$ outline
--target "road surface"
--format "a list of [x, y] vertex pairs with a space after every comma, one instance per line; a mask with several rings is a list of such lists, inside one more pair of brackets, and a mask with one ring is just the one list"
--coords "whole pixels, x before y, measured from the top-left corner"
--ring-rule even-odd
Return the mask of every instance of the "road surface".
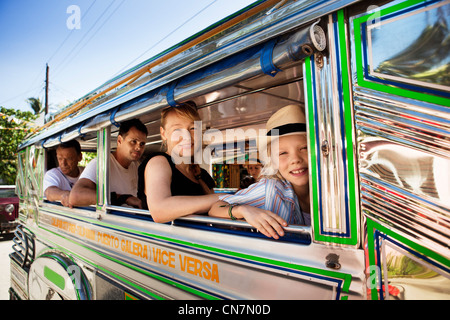
[[9, 300], [9, 295], [8, 290], [10, 286], [10, 266], [9, 255], [12, 251], [13, 237], [13, 233], [9, 234], [0, 234], [0, 300]]

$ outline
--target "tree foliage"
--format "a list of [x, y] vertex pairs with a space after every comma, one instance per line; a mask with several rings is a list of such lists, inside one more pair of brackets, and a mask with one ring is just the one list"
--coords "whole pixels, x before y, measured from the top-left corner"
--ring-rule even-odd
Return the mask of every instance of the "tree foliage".
[[39, 98], [35, 98], [31, 97], [32, 98], [28, 98], [27, 101], [34, 112], [36, 116], [37, 115], [42, 111], [43, 111], [42, 103]]
[[4, 184], [15, 184], [17, 169], [17, 151], [18, 147], [24, 140], [27, 135], [32, 132], [33, 125], [32, 121], [37, 117], [33, 113], [28, 111], [24, 112], [19, 110], [9, 109], [0, 106], [0, 180]]

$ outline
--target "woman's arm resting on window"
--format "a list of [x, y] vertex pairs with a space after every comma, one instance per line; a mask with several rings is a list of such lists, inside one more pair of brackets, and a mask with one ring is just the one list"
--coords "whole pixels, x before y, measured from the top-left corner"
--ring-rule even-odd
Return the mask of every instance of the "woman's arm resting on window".
[[197, 196], [172, 196], [170, 187], [172, 176], [170, 165], [164, 157], [160, 156], [155, 156], [147, 164], [145, 171], [145, 191], [147, 198], [147, 202], [150, 213], [155, 222], [168, 222], [180, 217], [192, 214], [208, 212], [212, 204], [218, 200], [218, 195], [212, 194]]

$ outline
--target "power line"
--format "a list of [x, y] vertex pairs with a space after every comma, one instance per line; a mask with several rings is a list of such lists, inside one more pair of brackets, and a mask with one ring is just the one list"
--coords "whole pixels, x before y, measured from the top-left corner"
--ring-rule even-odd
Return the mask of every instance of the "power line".
[[54, 83], [55, 82], [50, 81], [50, 85], [51, 85], [58, 91], [64, 94], [68, 94], [74, 96], [76, 95], [74, 93], [69, 91], [70, 90], [67, 90], [58, 84]]
[[164, 40], [180, 29], [182, 27], [192, 20], [197, 16], [204, 11], [213, 4], [219, 0], [214, 0], [211, 2], [202, 9], [195, 14], [189, 18], [179, 26], [169, 33], [163, 37], [157, 42], [154, 44], [148, 49], [147, 50], [124, 67], [111, 78], [113, 78], [118, 75], [125, 71], [129, 66], [135, 63], [135, 62], [154, 48]]
[[115, 13], [120, 7], [124, 2], [125, 4], [125, 0], [122, 0], [122, 1], [114, 10], [107, 18], [97, 30], [96, 30], [94, 34], [92, 34], [90, 38], [85, 43], [78, 51], [75, 56], [71, 59], [72, 61], [74, 57], [79, 54], [82, 49], [84, 49], [84, 48], [92, 39], [103, 27], [106, 23]]
[[[63, 61], [53, 69], [54, 71], [52, 72], [60, 71], [65, 68], [68, 64], [68, 62], [66, 64], [67, 59], [72, 55], [73, 56], [69, 61], [70, 62], [77, 55], [79, 51], [74, 55], [72, 54], [76, 51], [75, 50], [88, 35], [106, 13], [109, 9], [116, 1], [116, 0], [113, 1], [115, 2], [111, 2], [102, 13], [95, 21], [94, 23], [72, 49], [69, 54], [65, 57]], [[65, 65], [62, 67], [60, 66]], [[56, 75], [52, 76], [55, 77], [55, 76]]]
[[18, 98], [28, 93], [37, 89], [41, 88], [41, 86], [37, 86], [18, 95], [10, 98], [1, 102], [0, 101], [0, 105], [1, 105], [5, 103]]
[[[47, 61], [48, 64], [51, 60], [62, 47], [68, 39], [73, 33], [75, 29], [76, 28], [72, 29], [60, 45], [55, 51], [52, 55]], [[82, 16], [81, 18], [83, 21], [88, 14], [93, 5], [95, 4], [96, 0], [94, 0], [87, 10], [86, 11]]]
[[[46, 69], [47, 68], [42, 68], [38, 73], [34, 80], [32, 81], [28, 90], [22, 94], [21, 95], [32, 91], [35, 90], [41, 87], [33, 87], [37, 80], [42, 77]], [[62, 42], [59, 46], [50, 57], [51, 58], [47, 59], [47, 64], [51, 61], [54, 56], [56, 55], [66, 42], [73, 33], [73, 31], [76, 29], [72, 29], [71, 31]], [[81, 18], [83, 21], [88, 14], [90, 10], [93, 6], [97, 0], [94, 0], [87, 10], [86, 11]], [[7, 100], [3, 102], [3, 103], [14, 99], [20, 97], [20, 95], [19, 95], [15, 97]]]
[[[78, 43], [74, 47], [69, 55], [67, 55], [63, 62], [56, 67], [53, 72], [53, 78], [57, 77], [83, 49], [102, 28], [106, 23], [114, 14], [121, 6], [126, 0], [123, 0], [106, 19], [101, 25], [80, 48], [79, 46], [86, 37], [87, 37], [97, 24], [110, 8], [116, 0], [108, 6], [99, 17], [88, 31]], [[176, 28], [163, 37], [143, 53], [131, 62], [120, 71], [116, 74], [120, 74], [123, 70], [127, 68], [158, 45], [164, 40], [172, 35], [203, 12], [219, 0], [214, 0], [208, 4]], [[76, 51], [77, 47], [79, 47]]]

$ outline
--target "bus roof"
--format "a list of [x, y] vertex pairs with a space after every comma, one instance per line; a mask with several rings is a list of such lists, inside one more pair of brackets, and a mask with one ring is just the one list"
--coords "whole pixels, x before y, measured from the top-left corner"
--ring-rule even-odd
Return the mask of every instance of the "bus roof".
[[81, 129], [86, 122], [103, 113], [110, 113], [119, 106], [129, 101], [168, 84], [176, 85], [176, 81], [182, 77], [253, 46], [260, 44], [297, 28], [358, 0], [337, 0], [319, 1], [312, 3], [308, 1], [297, 1], [259, 0], [199, 32], [170, 48], [115, 77], [76, 101], [70, 104], [54, 115], [54, 119], [49, 121], [35, 131], [23, 144], [19, 146], [19, 150], [33, 144], [43, 145], [46, 140], [51, 139], [61, 141], [61, 137], [64, 133], [71, 138], [75, 138], [81, 135]]

